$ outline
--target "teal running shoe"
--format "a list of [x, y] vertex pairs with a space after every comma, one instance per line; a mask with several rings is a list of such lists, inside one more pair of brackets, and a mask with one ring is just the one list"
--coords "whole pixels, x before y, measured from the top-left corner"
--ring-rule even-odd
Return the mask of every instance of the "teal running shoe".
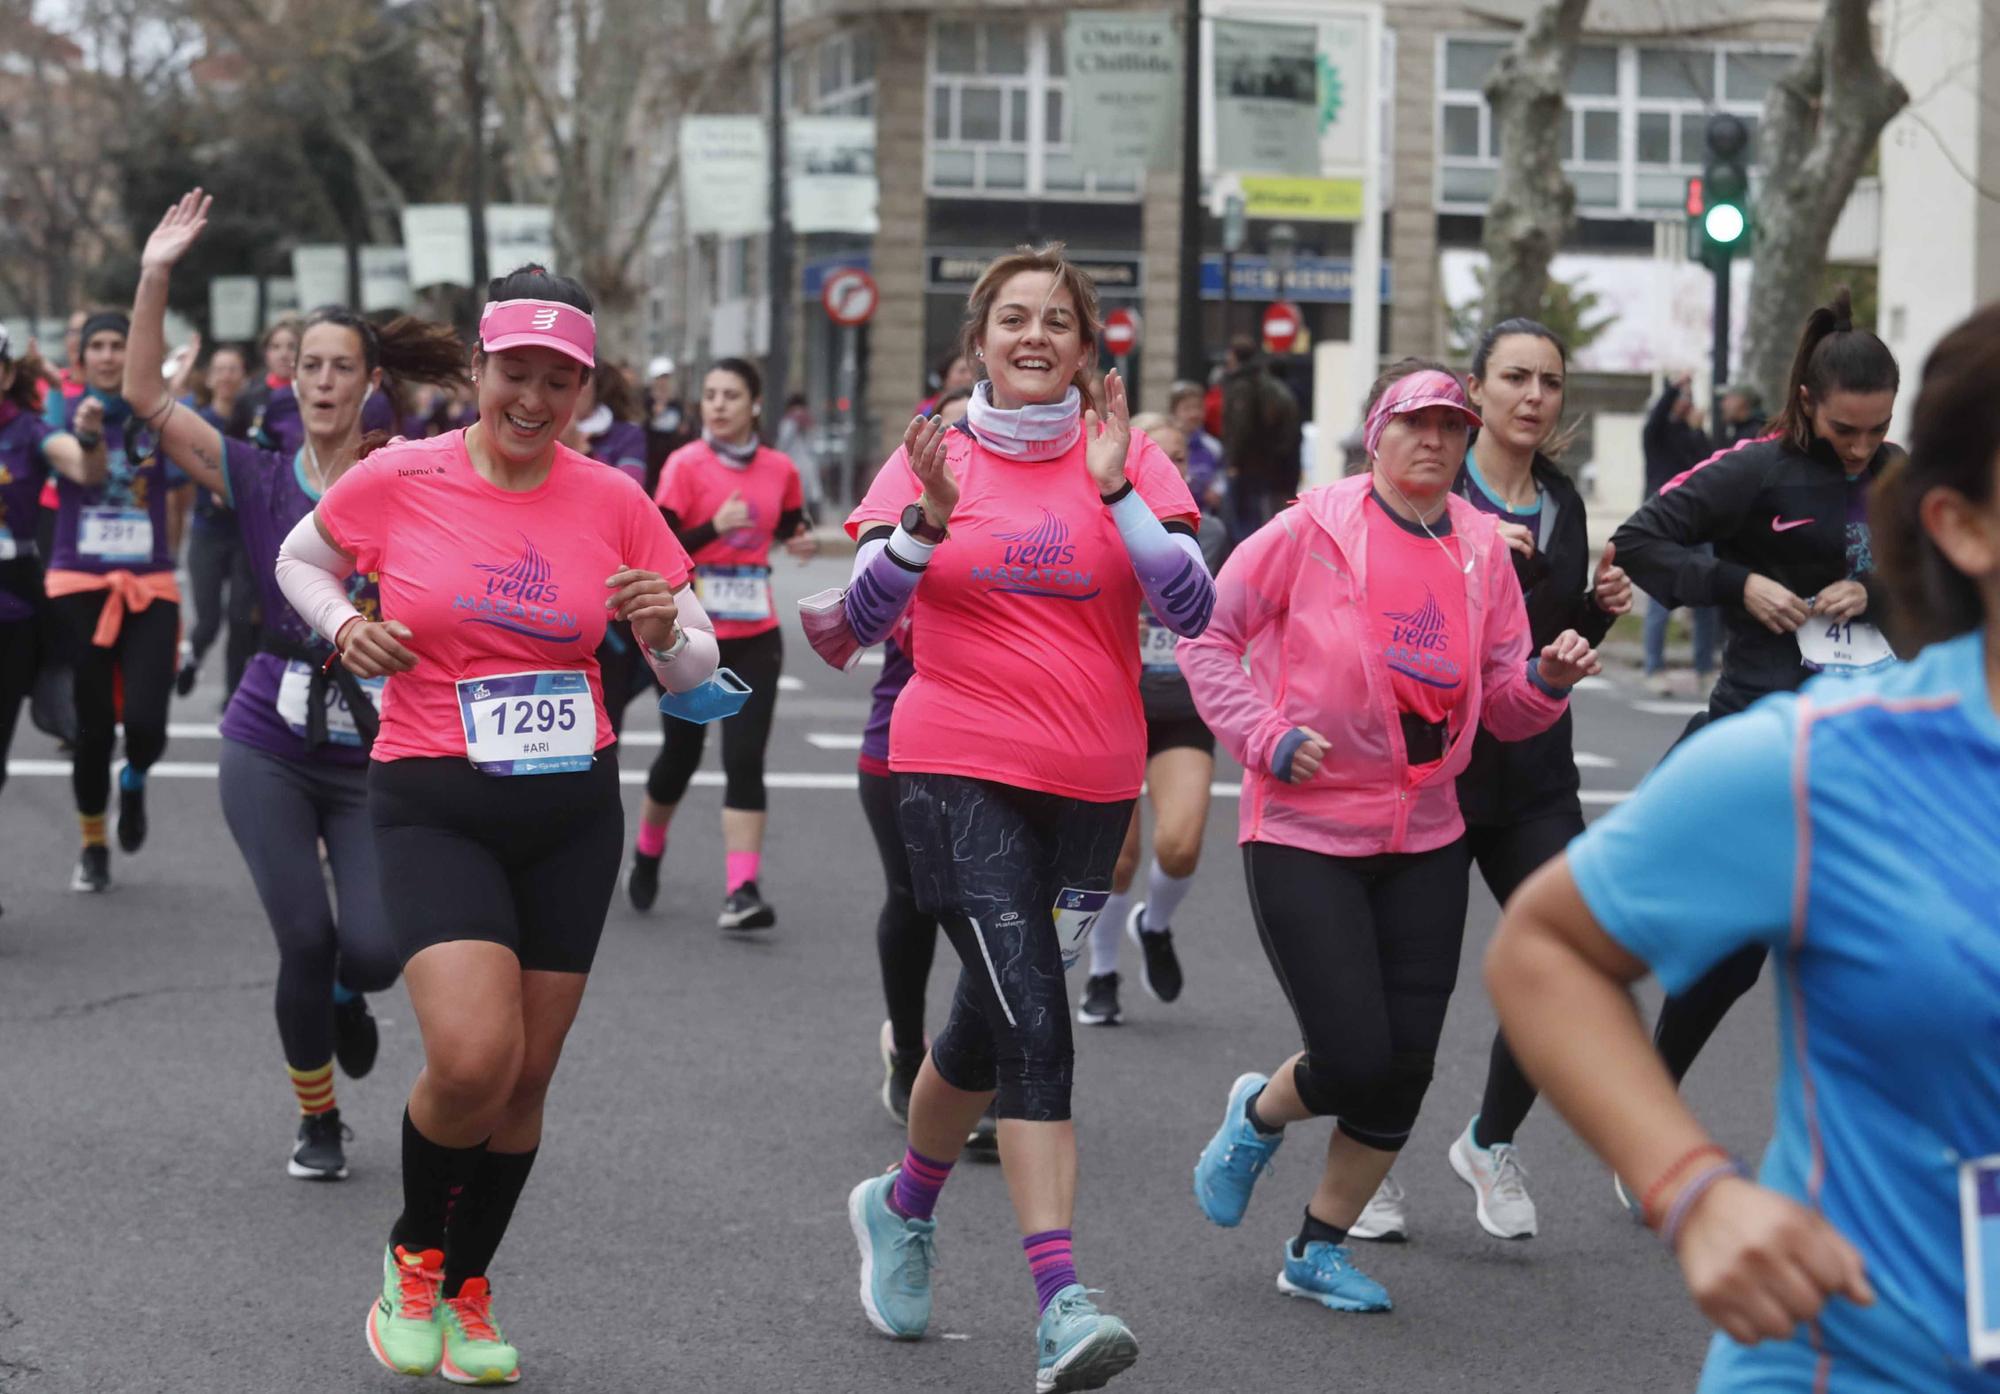
[[1241, 1222], [1257, 1178], [1268, 1165], [1283, 1141], [1283, 1134], [1266, 1135], [1259, 1132], [1246, 1117], [1248, 1101], [1269, 1081], [1265, 1075], [1253, 1072], [1240, 1075], [1231, 1087], [1223, 1122], [1201, 1153], [1194, 1169], [1194, 1194], [1206, 1218], [1220, 1227], [1235, 1227]]
[[1354, 1265], [1347, 1247], [1316, 1240], [1305, 1245], [1303, 1255], [1295, 1254], [1291, 1240], [1284, 1245], [1285, 1264], [1277, 1280], [1278, 1291], [1290, 1296], [1314, 1300], [1331, 1310], [1353, 1312], [1376, 1312], [1392, 1310], [1392, 1301], [1384, 1288]]
[[1071, 1283], [1056, 1294], [1040, 1319], [1037, 1335], [1038, 1363], [1035, 1394], [1098, 1389], [1137, 1361], [1139, 1345], [1120, 1318], [1099, 1312], [1089, 1294], [1094, 1291]]
[[923, 1336], [932, 1311], [931, 1271], [936, 1265], [935, 1220], [904, 1219], [888, 1205], [898, 1172], [894, 1170], [855, 1186], [848, 1200], [848, 1215], [861, 1255], [860, 1296], [867, 1318], [877, 1330], [894, 1339], [914, 1340]]
[[444, 1336], [438, 1309], [443, 1279], [443, 1251], [431, 1249], [413, 1253], [397, 1245], [385, 1252], [382, 1291], [378, 1302], [369, 1309], [366, 1331], [370, 1351], [384, 1367], [404, 1375], [427, 1376], [438, 1370], [444, 1354]]

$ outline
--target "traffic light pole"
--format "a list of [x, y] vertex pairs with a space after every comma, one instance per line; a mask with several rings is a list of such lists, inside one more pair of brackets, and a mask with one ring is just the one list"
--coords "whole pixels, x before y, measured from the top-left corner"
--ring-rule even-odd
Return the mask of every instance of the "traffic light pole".
[[1714, 276], [1715, 301], [1713, 312], [1712, 379], [1710, 432], [1719, 431], [1721, 423], [1721, 403], [1730, 369], [1731, 291], [1731, 266], [1733, 258], [1725, 253], [1710, 260]]

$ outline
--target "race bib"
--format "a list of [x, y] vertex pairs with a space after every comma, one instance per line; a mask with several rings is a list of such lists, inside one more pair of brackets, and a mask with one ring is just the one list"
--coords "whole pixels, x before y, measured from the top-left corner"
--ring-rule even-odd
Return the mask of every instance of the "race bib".
[[1894, 652], [1877, 627], [1862, 621], [1829, 621], [1810, 617], [1796, 633], [1802, 662], [1812, 670], [1853, 674], [1884, 667], [1896, 661]]
[[1148, 672], [1175, 673], [1179, 671], [1174, 650], [1179, 636], [1149, 613], [1142, 612], [1139, 619], [1139, 649], [1142, 668]]
[[697, 595], [709, 616], [716, 620], [757, 622], [771, 618], [772, 614], [769, 568], [761, 566], [716, 566], [699, 566], [696, 570]]
[[[292, 731], [302, 737], [307, 735], [314, 667], [301, 661], [288, 661], [281, 679], [275, 709]], [[327, 738], [330, 743], [358, 748], [362, 743], [356, 721], [345, 695], [337, 684], [327, 683], [322, 702], [325, 709]], [[362, 688], [379, 710], [386, 678], [357, 678]]]
[[492, 775], [511, 776], [586, 771], [592, 766], [596, 742], [596, 711], [586, 675], [576, 669], [499, 675], [458, 681], [457, 687], [468, 758], [475, 768]]
[[80, 513], [78, 536], [78, 550], [81, 555], [103, 561], [146, 561], [152, 558], [154, 550], [154, 536], [151, 517], [145, 511], [109, 506], [85, 506]]
[[1080, 958], [1086, 941], [1110, 897], [1109, 891], [1089, 891], [1065, 888], [1060, 894], [1054, 908], [1053, 915], [1064, 971], [1069, 970]]

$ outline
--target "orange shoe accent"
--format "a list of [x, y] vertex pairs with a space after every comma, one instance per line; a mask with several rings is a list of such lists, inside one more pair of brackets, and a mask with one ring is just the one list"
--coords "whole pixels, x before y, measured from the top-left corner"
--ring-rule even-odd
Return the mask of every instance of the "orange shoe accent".
[[456, 1318], [465, 1337], [470, 1340], [497, 1342], [503, 1340], [491, 1321], [492, 1296], [489, 1281], [482, 1276], [465, 1279], [458, 1296], [443, 1299]]
[[443, 1281], [444, 1252], [437, 1249], [428, 1249], [414, 1253], [399, 1245], [394, 1250], [398, 1268], [402, 1317], [419, 1321], [429, 1320], [435, 1315]]

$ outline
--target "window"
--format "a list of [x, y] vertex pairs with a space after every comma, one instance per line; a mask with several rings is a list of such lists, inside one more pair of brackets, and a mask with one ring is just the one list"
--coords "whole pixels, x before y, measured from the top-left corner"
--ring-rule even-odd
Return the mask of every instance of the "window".
[[[820, 115], [867, 116], [873, 113], [875, 85], [873, 39], [868, 34], [853, 33], [831, 36], [807, 54], [791, 60], [794, 74], [811, 74], [814, 82], [810, 90], [801, 85], [794, 101], [801, 109]], [[802, 84], [804, 76], [794, 78]]]
[[1124, 173], [1084, 170], [1068, 152], [1069, 133], [1066, 64], [1061, 20], [1046, 21], [938, 21], [933, 25], [931, 51], [928, 186], [933, 193], [996, 191], [1028, 193], [1058, 192], [1078, 196], [1129, 196], [1139, 189], [1139, 170]]
[[[1752, 132], [1752, 158], [1756, 155], [1755, 134], [1764, 95], [1796, 57], [1791, 53], [1746, 48], [1585, 45], [1579, 48], [1567, 85], [1566, 123], [1559, 133], [1562, 163], [1577, 191], [1579, 212], [1585, 216], [1642, 217], [1680, 210], [1687, 176], [1700, 172], [1709, 117], [1723, 111], [1740, 118]], [[1438, 201], [1449, 211], [1483, 211], [1497, 176], [1498, 132], [1484, 98], [1483, 85], [1507, 45], [1506, 40], [1475, 36], [1440, 39], [1438, 63]]]

